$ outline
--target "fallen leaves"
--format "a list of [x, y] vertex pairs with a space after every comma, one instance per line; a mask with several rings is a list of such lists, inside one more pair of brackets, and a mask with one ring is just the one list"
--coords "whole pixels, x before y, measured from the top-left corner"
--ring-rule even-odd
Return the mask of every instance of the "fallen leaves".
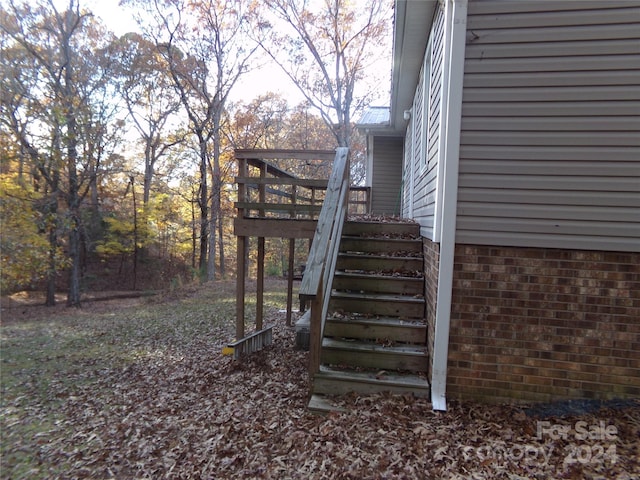
[[[5, 357], [13, 362], [2, 372], [2, 478], [249, 478], [278, 479], [369, 478], [402, 479], [426, 478], [449, 479], [637, 478], [639, 474], [640, 410], [638, 404], [573, 416], [545, 418], [553, 424], [572, 425], [579, 419], [595, 425], [601, 420], [616, 427], [616, 462], [592, 455], [598, 453], [596, 441], [577, 442], [536, 436], [537, 420], [513, 405], [491, 406], [451, 401], [448, 412], [434, 412], [427, 400], [405, 395], [346, 396], [335, 401], [348, 411], [324, 416], [311, 415], [306, 408], [308, 397], [307, 353], [294, 349], [295, 332], [285, 326], [278, 304], [268, 310], [267, 319], [274, 324], [274, 345], [237, 362], [221, 355], [221, 349], [233, 336], [232, 301], [227, 312], [217, 298], [193, 295], [188, 302], [145, 305], [114, 312], [95, 312], [81, 321], [52, 317], [44, 327], [57, 338], [53, 345], [41, 329], [3, 328], [3, 338], [13, 345]], [[566, 461], [571, 453], [582, 455], [574, 464]], [[20, 344], [31, 351], [21, 353], [33, 360], [20, 359]]]

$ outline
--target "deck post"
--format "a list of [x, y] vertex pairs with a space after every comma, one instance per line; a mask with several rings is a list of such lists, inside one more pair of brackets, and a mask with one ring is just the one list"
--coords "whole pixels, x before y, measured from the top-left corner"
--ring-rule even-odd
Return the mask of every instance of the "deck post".
[[259, 237], [258, 240], [257, 274], [256, 311], [256, 330], [260, 330], [263, 328], [264, 296], [264, 275], [265, 245], [265, 237]]
[[287, 305], [286, 322], [288, 326], [292, 326], [292, 309], [293, 285], [295, 246], [295, 239], [290, 237], [289, 242], [288, 269], [287, 282]]
[[[245, 297], [245, 276], [246, 266], [247, 236], [237, 236], [237, 255], [236, 278], [237, 282], [236, 289], [236, 341], [244, 337]], [[247, 163], [245, 159], [238, 159], [238, 175], [245, 178], [247, 174]], [[246, 188], [244, 183], [238, 183], [238, 201], [246, 201]], [[238, 209], [238, 217], [242, 218], [245, 214], [244, 209]]]
[[310, 311], [310, 315], [309, 356], [309, 373], [312, 378], [320, 369], [322, 338], [321, 332], [322, 326], [322, 322], [321, 320], [324, 300], [323, 300], [322, 296], [317, 296], [311, 301]]
[[247, 237], [243, 236], [237, 236], [237, 269], [236, 274], [237, 278], [236, 295], [236, 340], [242, 339], [244, 336], [245, 298], [245, 261], [246, 257], [245, 253], [247, 249]]
[[[265, 237], [258, 237], [257, 273], [256, 311], [256, 331], [263, 329], [264, 302], [264, 271], [265, 249]], [[259, 196], [259, 203], [266, 203], [266, 187], [263, 183], [258, 186]], [[266, 164], [262, 163], [260, 167], [260, 178], [262, 179], [266, 178], [267, 170]], [[259, 217], [264, 217], [265, 213], [264, 210], [259, 210]]]

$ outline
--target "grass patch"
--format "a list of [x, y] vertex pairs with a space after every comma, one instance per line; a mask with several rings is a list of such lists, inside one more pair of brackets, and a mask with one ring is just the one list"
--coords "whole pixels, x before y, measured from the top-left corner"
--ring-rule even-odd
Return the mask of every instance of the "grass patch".
[[[47, 460], [49, 452], [59, 446], [60, 438], [73, 436], [75, 419], [68, 418], [64, 408], [90, 391], [95, 399], [108, 398], [112, 393], [113, 384], [121, 374], [139, 363], [152, 362], [161, 367], [186, 358], [199, 348], [215, 349], [232, 339], [235, 326], [235, 285], [227, 281], [214, 284], [173, 293], [171, 298], [144, 299], [138, 305], [121, 307], [117, 302], [106, 306], [59, 310], [54, 315], [38, 318], [29, 318], [29, 309], [23, 319], [2, 326], [1, 337], [0, 413], [2, 476], [6, 478], [45, 478], [59, 474], [61, 467]], [[286, 293], [278, 283], [279, 291], [265, 294], [266, 308], [283, 308], [286, 303]], [[247, 302], [247, 326], [255, 310], [255, 300]], [[113, 409], [115, 405], [105, 402], [104, 408]]]

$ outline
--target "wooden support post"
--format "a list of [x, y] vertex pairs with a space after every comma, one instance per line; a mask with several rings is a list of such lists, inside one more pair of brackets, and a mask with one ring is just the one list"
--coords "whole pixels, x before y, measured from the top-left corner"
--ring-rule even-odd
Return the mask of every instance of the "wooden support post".
[[[257, 273], [256, 311], [256, 331], [263, 329], [264, 304], [264, 281], [265, 243], [265, 237], [258, 237]], [[263, 183], [258, 186], [259, 196], [259, 203], [266, 203], [266, 187]], [[260, 178], [266, 178], [267, 170], [267, 166], [263, 163], [260, 167]], [[265, 217], [265, 210], [259, 210], [259, 217]]]
[[321, 321], [323, 306], [323, 299], [317, 295], [311, 303], [310, 335], [309, 356], [309, 373], [312, 377], [319, 371], [320, 367], [322, 341], [321, 328], [322, 328]]
[[[236, 292], [236, 341], [244, 337], [245, 297], [245, 282], [247, 243], [248, 238], [245, 236], [237, 236], [237, 260], [236, 275], [237, 279]], [[238, 175], [241, 177], [247, 177], [247, 162], [243, 159], [238, 159]], [[247, 200], [246, 195], [246, 187], [244, 183], [238, 183], [238, 201], [243, 202]], [[238, 209], [237, 214], [238, 218], [243, 218], [245, 214], [244, 209]]]
[[247, 247], [247, 242], [248, 238], [243, 236], [237, 236], [237, 266], [236, 273], [237, 277], [236, 296], [236, 340], [241, 340], [244, 336], [245, 298], [245, 263]]
[[287, 284], [287, 304], [286, 321], [288, 326], [292, 326], [292, 315], [293, 281], [294, 272], [295, 250], [295, 239], [290, 237], [289, 242], [288, 271]]
[[[293, 285], [295, 254], [295, 239], [290, 237], [289, 242], [288, 269], [287, 282], [287, 296], [286, 319], [286, 324], [291, 327], [292, 323]], [[291, 190], [291, 200], [292, 204], [297, 204], [297, 194], [298, 190], [296, 185], [292, 185]], [[295, 218], [296, 214], [292, 212], [290, 217]]]
[[257, 274], [256, 312], [256, 331], [261, 330], [263, 326], [264, 298], [264, 277], [265, 245], [265, 237], [259, 237], [258, 240]]

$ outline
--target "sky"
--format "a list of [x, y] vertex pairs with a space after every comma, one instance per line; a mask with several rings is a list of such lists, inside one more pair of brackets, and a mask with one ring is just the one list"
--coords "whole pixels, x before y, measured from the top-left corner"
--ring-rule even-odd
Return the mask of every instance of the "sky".
[[[279, 93], [286, 99], [291, 107], [302, 102], [304, 98], [278, 66], [268, 65], [252, 71], [241, 77], [231, 93], [230, 98], [231, 102], [249, 102], [258, 96], [270, 92]], [[139, 29], [131, 11], [127, 8], [118, 6], [118, 0], [85, 0], [81, 5], [92, 11], [96, 16], [100, 17], [107, 27], [118, 36]]]

